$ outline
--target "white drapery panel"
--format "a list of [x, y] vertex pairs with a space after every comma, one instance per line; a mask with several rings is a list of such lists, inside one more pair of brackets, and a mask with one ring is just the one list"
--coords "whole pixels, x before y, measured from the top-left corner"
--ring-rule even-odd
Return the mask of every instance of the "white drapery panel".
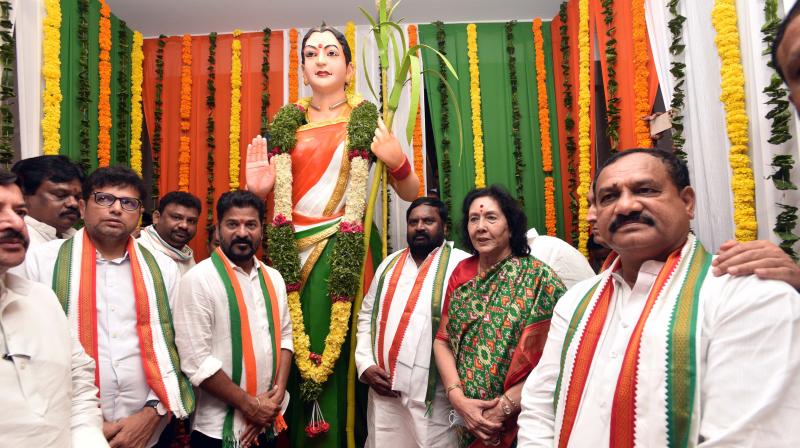
[[42, 63], [42, 21], [45, 16], [45, 9], [43, 0], [11, 0], [14, 13], [12, 18], [16, 32], [17, 84], [17, 100], [19, 112], [19, 130], [21, 146], [20, 150], [21, 158], [28, 158], [41, 155], [41, 139], [42, 87], [41, 67]]
[[[711, 12], [714, 2], [710, 1], [684, 1], [680, 3], [681, 14], [687, 18], [684, 31], [686, 73], [684, 118], [686, 145], [691, 181], [697, 195], [695, 217], [692, 221], [692, 227], [707, 249], [715, 252], [724, 241], [733, 238], [734, 234], [730, 167], [728, 161], [729, 143], [725, 129], [725, 115], [720, 96], [720, 63], [714, 40], [716, 33], [711, 23]], [[667, 50], [671, 42], [671, 36], [667, 24], [671, 16], [667, 8], [668, 0], [646, 0], [646, 9], [649, 34], [663, 96], [668, 105], [672, 97], [673, 83], [669, 69], [672, 56]]]
[[[758, 223], [758, 239], [768, 239], [777, 243], [781, 241], [773, 231], [777, 216], [782, 210], [777, 207], [775, 203], [798, 204], [800, 197], [796, 192], [778, 191], [769, 177], [775, 170], [770, 164], [775, 154], [790, 154], [797, 145], [796, 137], [780, 145], [773, 145], [768, 142], [771, 134], [771, 121], [765, 118], [771, 107], [765, 104], [768, 98], [762, 91], [770, 82], [773, 70], [767, 66], [770, 56], [761, 54], [764, 48], [761, 29], [764, 23], [764, 0], [737, 0], [737, 12], [743, 65], [745, 70], [747, 109], [750, 135], [752, 160], [756, 189], [756, 207]], [[793, 181], [797, 184], [798, 178], [796, 168], [793, 173]], [[792, 125], [791, 133], [796, 136], [796, 129]]]

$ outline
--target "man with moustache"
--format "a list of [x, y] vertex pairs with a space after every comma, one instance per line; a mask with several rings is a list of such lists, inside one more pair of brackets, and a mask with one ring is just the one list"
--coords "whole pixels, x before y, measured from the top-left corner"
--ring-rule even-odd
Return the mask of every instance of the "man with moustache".
[[73, 227], [80, 218], [81, 186], [84, 176], [81, 168], [62, 155], [47, 155], [20, 160], [13, 165], [12, 171], [19, 178], [28, 211], [25, 220], [32, 247], [52, 240], [69, 238], [75, 234]]
[[467, 253], [453, 247], [453, 243], [445, 240], [447, 213], [444, 203], [435, 198], [423, 197], [413, 201], [406, 212], [408, 248], [396, 252], [385, 259], [378, 268], [358, 315], [356, 352], [355, 359], [360, 380], [370, 386], [367, 416], [368, 432], [367, 447], [443, 447], [451, 447], [457, 444], [455, 433], [449, 430], [449, 404], [436, 372], [436, 366], [432, 358], [432, 341], [438, 327], [444, 295], [450, 276], [458, 263], [469, 257]]
[[4, 170], [0, 170], [0, 349], [3, 355], [0, 361], [0, 407], [4, 408], [0, 429], [3, 446], [107, 447], [101, 428], [102, 422], [94, 379], [94, 364], [70, 332], [70, 327], [52, 291], [45, 286], [10, 273], [9, 269], [23, 262], [28, 244], [27, 230], [24, 220], [27, 210], [16, 176]]
[[172, 259], [177, 264], [182, 276], [196, 264], [192, 250], [187, 244], [193, 239], [196, 234], [201, 205], [199, 198], [187, 192], [174, 191], [166, 194], [159, 200], [158, 208], [153, 214], [153, 224], [142, 229], [141, 234], [137, 241], [152, 251], [160, 252]]
[[635, 149], [614, 154], [597, 173], [594, 185], [598, 233], [619, 257], [602, 273], [571, 288], [556, 305], [543, 357], [523, 388], [518, 447], [587, 446], [749, 446], [800, 447], [800, 432], [791, 429], [800, 416], [800, 383], [796, 380], [800, 370], [800, 295], [784, 282], [760, 279], [753, 275], [738, 277], [710, 275], [712, 257], [688, 229], [696, 201], [685, 163], [672, 153], [657, 149]]
[[194, 409], [194, 396], [188, 380], [182, 375], [175, 345], [170, 306], [177, 294], [179, 272], [173, 261], [158, 252], [151, 252], [137, 243], [130, 235], [138, 223], [142, 210], [142, 199], [148, 193], [142, 179], [128, 168], [111, 167], [97, 169], [84, 181], [82, 211], [85, 227], [68, 240], [51, 241], [33, 249], [24, 263], [27, 278], [52, 286], [75, 332], [86, 351], [96, 362], [95, 384], [99, 385], [104, 434], [112, 447], [148, 447], [154, 445], [169, 419], [166, 415], [169, 410], [178, 418], [186, 418]]
[[279, 272], [259, 261], [255, 256], [256, 249], [261, 245], [265, 203], [252, 193], [245, 191], [224, 192], [217, 203], [219, 247], [182, 278], [179, 296], [175, 306], [176, 341], [182, 361], [182, 368], [198, 391], [198, 401], [191, 438], [191, 447], [196, 448], [258, 445], [264, 447], [285, 425], [281, 414], [290, 399], [285, 391], [290, 368], [293, 348], [291, 319], [289, 315], [285, 284]]

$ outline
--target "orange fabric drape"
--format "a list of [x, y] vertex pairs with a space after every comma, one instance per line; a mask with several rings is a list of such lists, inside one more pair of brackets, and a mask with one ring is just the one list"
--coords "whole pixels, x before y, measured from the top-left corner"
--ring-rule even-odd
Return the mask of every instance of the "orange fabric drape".
[[[570, 165], [567, 150], [567, 136], [572, 136], [575, 143], [574, 161], [572, 167], [577, 182], [579, 173], [578, 132], [579, 111], [578, 100], [579, 83], [578, 46], [578, 4], [576, 0], [570, 0], [567, 5], [567, 19], [569, 46], [569, 72], [572, 96], [571, 116], [575, 123], [571, 133], [566, 130], [565, 121], [567, 110], [564, 104], [564, 78], [561, 66], [562, 62], [560, 28], [562, 23], [557, 13], [551, 24], [553, 64], [555, 68], [554, 72], [556, 87], [556, 99], [559, 135], [560, 173], [562, 181], [561, 198], [563, 210], [565, 229], [565, 239], [573, 244], [578, 244], [571, 238], [573, 214], [569, 206], [570, 202], [568, 185]], [[590, 118], [592, 122], [590, 133], [592, 155], [591, 160], [593, 176], [596, 160], [595, 132], [594, 119]], [[590, 116], [595, 117], [596, 94], [592, 87], [591, 94]], [[594, 86], [596, 73], [595, 64], [590, 64], [590, 84]], [[590, 25], [590, 47], [594, 48], [596, 41]], [[590, 3], [590, 17], [594, 11]], [[594, 49], [590, 59], [594, 61]], [[580, 201], [586, 198], [576, 198]]]
[[[633, 47], [632, 2], [621, 1], [614, 3], [614, 21], [611, 26], [615, 28], [616, 49], [617, 53], [616, 76], [619, 86], [617, 93], [620, 108], [619, 149], [629, 149], [637, 146], [636, 141], [635, 129], [636, 121], [641, 119], [635, 109], [636, 92], [634, 88], [635, 82]], [[590, 14], [596, 27], [604, 90], [607, 99], [608, 97], [608, 76], [605, 49], [608, 38], [606, 34], [608, 27], [604, 22], [601, 0], [590, 0]], [[651, 48], [648, 40], [647, 45], [648, 51], [649, 93], [649, 102], [651, 111], [658, 89], [658, 80]]]
[[[207, 93], [209, 41], [207, 36], [192, 36], [192, 70], [191, 159], [189, 189], [191, 193], [199, 197], [204, 208], [200, 215], [197, 235], [190, 244], [198, 261], [207, 257], [206, 244], [206, 221], [205, 199], [209, 181], [206, 166], [208, 146], [206, 125], [208, 114], [206, 103]], [[180, 88], [181, 44], [180, 37], [168, 37], [164, 52], [164, 85], [162, 95], [162, 131], [160, 191], [162, 194], [178, 189], [178, 154], [180, 131]], [[216, 89], [214, 114], [216, 147], [214, 155], [215, 165], [213, 179], [216, 197], [229, 190], [228, 162], [229, 158], [228, 136], [230, 119], [230, 79], [232, 34], [217, 36], [216, 59]], [[242, 33], [242, 79], [241, 154], [245, 154], [247, 145], [260, 131], [260, 112], [261, 102], [263, 33]], [[143, 103], [148, 134], [152, 142], [154, 122], [156, 73], [155, 64], [158, 39], [146, 39], [143, 46], [145, 56], [144, 69]], [[269, 116], [274, 115], [283, 104], [283, 32], [275, 31], [271, 34], [269, 87], [270, 99]], [[245, 157], [243, 155], [241, 169], [243, 182]]]

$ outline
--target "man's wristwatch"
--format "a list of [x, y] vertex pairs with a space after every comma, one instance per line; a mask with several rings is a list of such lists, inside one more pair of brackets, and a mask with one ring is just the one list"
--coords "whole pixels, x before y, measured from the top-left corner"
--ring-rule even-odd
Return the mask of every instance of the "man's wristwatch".
[[163, 406], [160, 405], [160, 401], [155, 399], [151, 400], [149, 400], [145, 403], [144, 408], [151, 408], [155, 411], [158, 416], [162, 416], [166, 414], [165, 410], [164, 410]]

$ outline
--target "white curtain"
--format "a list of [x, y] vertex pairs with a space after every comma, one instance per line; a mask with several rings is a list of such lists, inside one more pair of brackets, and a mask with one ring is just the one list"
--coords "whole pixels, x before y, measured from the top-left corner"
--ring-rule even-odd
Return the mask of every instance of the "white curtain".
[[42, 87], [41, 67], [42, 63], [42, 21], [45, 15], [45, 9], [43, 0], [11, 0], [14, 13], [13, 20], [16, 33], [17, 81], [18, 86], [17, 97], [19, 112], [19, 130], [21, 146], [20, 152], [22, 159], [41, 155], [41, 137], [40, 124], [42, 109], [41, 97]]
[[[724, 241], [734, 237], [730, 167], [728, 163], [729, 142], [725, 130], [725, 115], [720, 96], [720, 63], [714, 42], [715, 31], [711, 23], [711, 12], [714, 1], [681, 1], [681, 14], [687, 18], [684, 31], [686, 73], [684, 118], [686, 145], [692, 185], [697, 193], [697, 205], [692, 227], [707, 249], [715, 252]], [[667, 24], [671, 16], [666, 5], [669, 0], [646, 0], [646, 9], [649, 34], [663, 95], [668, 105], [672, 97], [673, 82], [668, 71], [673, 56], [666, 50], [672, 40]]]

